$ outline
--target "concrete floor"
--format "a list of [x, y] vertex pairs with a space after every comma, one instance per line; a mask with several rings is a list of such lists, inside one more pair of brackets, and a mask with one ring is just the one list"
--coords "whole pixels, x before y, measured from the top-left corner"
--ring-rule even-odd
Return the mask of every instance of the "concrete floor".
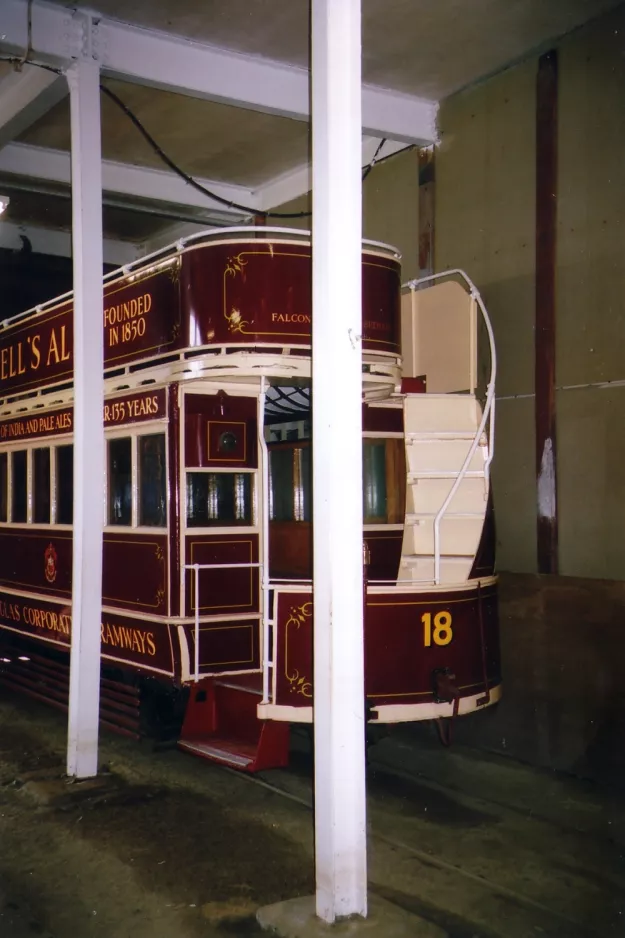
[[[102, 738], [102, 762], [108, 769], [96, 783], [68, 784], [63, 778], [65, 722], [61, 714], [1, 691], [0, 706], [0, 938], [172, 938], [258, 935], [254, 914], [258, 906], [314, 891], [311, 770], [303, 736], [296, 734], [293, 770], [267, 772], [253, 780], [170, 749], [155, 753], [150, 746], [107, 735]], [[625, 800], [618, 792], [463, 749], [441, 750], [428, 729], [399, 730], [373, 747], [369, 772], [369, 868], [371, 892], [444, 928], [452, 938], [578, 938], [595, 935], [625, 937]]]

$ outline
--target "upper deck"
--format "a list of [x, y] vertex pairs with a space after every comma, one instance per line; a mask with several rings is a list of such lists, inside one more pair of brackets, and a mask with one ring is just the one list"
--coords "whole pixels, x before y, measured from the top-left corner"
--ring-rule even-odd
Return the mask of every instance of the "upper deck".
[[[311, 347], [312, 313], [312, 268], [310, 233], [285, 229], [247, 227], [206, 232], [184, 240], [104, 277], [102, 325], [104, 332], [104, 372], [165, 359], [191, 357], [205, 352], [246, 350], [308, 357]], [[73, 374], [73, 293], [69, 293], [2, 323], [0, 330], [0, 398], [71, 382]], [[363, 241], [363, 355], [370, 360], [398, 360], [400, 353], [400, 266], [398, 253], [391, 246]]]

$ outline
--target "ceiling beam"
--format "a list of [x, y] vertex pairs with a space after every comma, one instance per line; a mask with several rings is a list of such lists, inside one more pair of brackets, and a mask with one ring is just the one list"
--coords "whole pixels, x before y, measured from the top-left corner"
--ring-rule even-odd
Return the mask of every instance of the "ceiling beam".
[[[23, 237], [27, 238], [34, 253], [65, 257], [72, 257], [72, 242], [71, 231], [53, 230], [30, 224], [22, 225], [3, 220], [0, 226], [0, 248], [18, 251], [24, 247]], [[130, 263], [140, 257], [143, 252], [140, 247], [132, 243], [105, 238], [103, 242], [104, 258], [105, 263], [120, 266]]]
[[[51, 5], [37, 0], [32, 5], [32, 47], [35, 55], [62, 65], [74, 57], [87, 54], [98, 58], [105, 75], [190, 96], [305, 121], [310, 120], [309, 73], [307, 69], [287, 65], [206, 45], [168, 34], [132, 26], [81, 10], [73, 12], [62, 6]], [[429, 146], [436, 141], [437, 103], [374, 86], [362, 85], [363, 134]], [[17, 53], [26, 47], [27, 0], [2, 0], [3, 7], [0, 51]]]
[[[102, 164], [103, 190], [107, 192], [157, 202], [165, 202], [190, 208], [201, 209], [205, 212], [213, 211], [219, 216], [241, 219], [249, 214], [216, 202], [193, 188], [172, 172], [104, 160]], [[71, 184], [70, 152], [12, 142], [0, 151], [0, 173], [15, 175], [66, 185]], [[198, 182], [229, 202], [235, 202], [250, 207], [253, 212], [257, 207], [257, 199], [253, 192], [246, 188], [198, 178]]]
[[[283, 205], [311, 191], [312, 184], [311, 173], [311, 165], [307, 163], [280, 175], [257, 188], [254, 193], [261, 210], [270, 210]], [[362, 143], [362, 163], [363, 169], [371, 164], [375, 156], [376, 161], [384, 159], [405, 148], [406, 144], [400, 141], [386, 140], [377, 153], [378, 149], [382, 141], [379, 137], [364, 136]]]
[[0, 80], [0, 149], [23, 132], [68, 94], [66, 79], [46, 70], [25, 64], [21, 69], [13, 71]]

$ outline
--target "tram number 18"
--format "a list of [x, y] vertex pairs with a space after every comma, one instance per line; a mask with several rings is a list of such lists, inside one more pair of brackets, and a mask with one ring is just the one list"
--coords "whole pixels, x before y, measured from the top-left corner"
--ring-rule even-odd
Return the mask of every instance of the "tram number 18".
[[453, 640], [452, 619], [451, 613], [447, 611], [441, 611], [432, 616], [432, 613], [424, 613], [421, 618], [424, 630], [424, 647], [431, 647], [433, 644], [439, 646], [446, 646]]

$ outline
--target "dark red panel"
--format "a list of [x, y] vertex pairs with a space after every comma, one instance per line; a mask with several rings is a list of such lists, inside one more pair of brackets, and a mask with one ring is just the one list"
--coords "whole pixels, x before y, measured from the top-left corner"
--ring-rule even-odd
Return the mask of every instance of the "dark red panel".
[[378, 407], [368, 404], [363, 404], [363, 431], [373, 432], [403, 433], [403, 409], [400, 407], [395, 408], [383, 407]]
[[[209, 395], [187, 394], [184, 401], [185, 413], [185, 463], [187, 468], [198, 467], [233, 468], [237, 467], [256, 468], [258, 464], [257, 447], [257, 398], [236, 397], [219, 393]], [[233, 449], [224, 448], [219, 444], [225, 434], [229, 435], [234, 443]]]
[[[208, 246], [186, 253], [183, 257], [181, 278], [184, 315], [188, 325], [184, 344], [191, 348], [209, 344], [233, 344], [276, 343], [287, 345], [310, 345], [312, 317], [311, 266], [310, 247], [299, 244], [275, 244], [261, 239], [250, 243], [232, 242], [227, 244]], [[363, 258], [363, 347], [368, 350], [382, 350], [398, 354], [400, 342], [400, 265], [394, 259], [365, 254]]]
[[[166, 417], [166, 389], [149, 390], [108, 400], [104, 405], [103, 420], [105, 427], [137, 423]], [[73, 433], [73, 407], [66, 407], [8, 420], [0, 421], [0, 440], [9, 442], [22, 439], [31, 439]]]
[[403, 530], [387, 531], [364, 531], [364, 539], [369, 549], [369, 563], [367, 569], [367, 577], [369, 581], [380, 580], [397, 580], [403, 537]]
[[[496, 587], [482, 590], [482, 606], [484, 650], [482, 644], [477, 591], [422, 594], [406, 593], [368, 594], [365, 616], [365, 681], [366, 695], [372, 705], [433, 702], [433, 671], [448, 667], [456, 676], [455, 682], [463, 696], [472, 696], [484, 689], [484, 659], [489, 686], [500, 682], [500, 668]], [[313, 627], [313, 608], [310, 593], [280, 594], [277, 615], [276, 702], [281, 705], [308, 706], [312, 703]], [[437, 645], [436, 637], [446, 639], [449, 633], [437, 629], [436, 618], [439, 614], [451, 628], [451, 642]]]
[[[199, 581], [200, 615], [205, 615], [259, 612], [259, 567], [241, 567], [229, 569], [199, 570]], [[185, 563], [198, 565], [258, 563], [258, 535], [250, 533], [208, 535], [187, 534]], [[194, 571], [186, 570], [186, 616], [195, 615], [195, 600]]]
[[[173, 673], [173, 650], [169, 626], [164, 622], [153, 622], [117, 615], [103, 614], [101, 626], [102, 657], [123, 665]], [[56, 604], [37, 598], [27, 598], [0, 591], [0, 627], [35, 638], [42, 642], [68, 646], [71, 641], [71, 605]]]
[[[247, 669], [256, 669], [260, 667], [259, 644], [259, 635], [260, 625], [258, 619], [235, 619], [215, 622], [203, 621], [200, 627], [200, 642], [199, 669], [201, 674], [206, 674]], [[195, 650], [195, 632], [193, 627], [186, 626], [193, 669]]]
[[65, 646], [70, 644], [71, 628], [71, 609], [69, 605], [56, 604], [40, 599], [33, 599], [16, 596], [9, 592], [0, 592], [0, 626], [16, 632], [35, 637], [46, 642]]
[[[177, 260], [171, 267], [133, 280], [129, 283], [121, 281], [104, 287], [104, 366], [111, 367], [179, 348], [181, 339], [180, 305], [178, 277], [179, 265]], [[71, 380], [73, 372], [73, 301], [69, 300], [43, 313], [30, 316], [3, 331], [0, 337], [0, 397], [17, 390], [23, 390], [48, 383]]]
[[103, 658], [148, 669], [153, 669], [173, 674], [174, 668], [173, 652], [170, 627], [164, 622], [157, 622], [103, 613], [101, 628], [101, 646]]
[[73, 408], [65, 408], [44, 412], [39, 412], [35, 415], [31, 414], [20, 418], [0, 421], [0, 441], [11, 442], [15, 440], [37, 438], [73, 432]]
[[167, 535], [138, 533], [128, 528], [119, 532], [105, 534], [103, 544], [103, 605], [113, 605], [153, 614], [167, 614]]
[[0, 529], [0, 556], [2, 560], [0, 567], [0, 585], [6, 587], [14, 587], [21, 590], [31, 590], [49, 595], [68, 597], [71, 593], [72, 559], [72, 538], [69, 532], [61, 533], [52, 528], [44, 531], [15, 528]]
[[132, 424], [166, 417], [167, 413], [166, 390], [162, 388], [122, 396], [107, 400], [104, 406], [104, 426], [108, 427], [126, 424]]
[[558, 86], [558, 53], [554, 50], [540, 57], [537, 78], [536, 127], [536, 256], [535, 391], [536, 465], [538, 494], [537, 537], [538, 573], [558, 574], [558, 522], [557, 515], [555, 369], [556, 341], [556, 294], [557, 186]]
[[276, 687], [276, 704], [286, 706], [303, 707], [312, 706], [313, 700], [313, 606], [311, 593], [299, 593], [279, 594], [277, 602], [277, 655], [275, 665]]

